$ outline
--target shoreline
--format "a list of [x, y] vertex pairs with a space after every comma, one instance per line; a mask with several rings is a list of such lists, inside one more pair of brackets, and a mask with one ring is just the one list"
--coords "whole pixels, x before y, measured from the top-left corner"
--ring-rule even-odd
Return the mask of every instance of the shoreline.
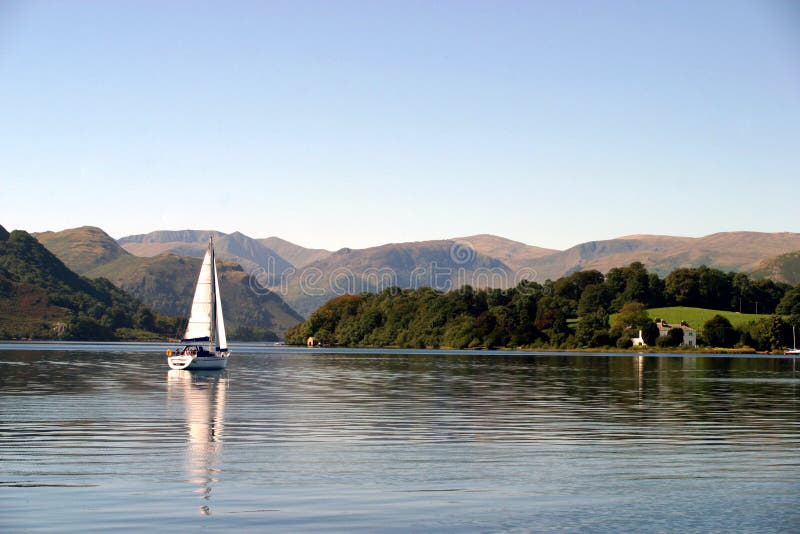
[[[629, 348], [613, 348], [609, 347], [591, 348], [519, 347], [515, 348], [503, 347], [493, 348], [479, 347], [460, 349], [449, 347], [437, 347], [364, 346], [324, 345], [309, 347], [305, 345], [275, 344], [277, 342], [253, 341], [230, 341], [233, 345], [255, 346], [267, 348], [288, 349], [299, 351], [303, 349], [314, 350], [364, 350], [421, 351], [449, 353], [494, 352], [552, 353], [557, 354], [571, 353], [578, 354], [584, 353], [589, 354], [670, 355], [678, 356], [687, 355], [746, 355], [776, 357], [774, 356], [789, 357], [793, 356], [784, 354], [783, 350], [767, 352], [760, 352], [750, 347], [734, 348], [720, 348], [698, 347], [680, 349], [676, 348], [659, 348], [655, 347], [636, 350]], [[170, 345], [177, 342], [173, 340], [62, 340], [6, 339], [0, 341], [0, 346], [11, 347], [18, 345], [38, 345], [42, 346], [59, 345], [73, 346], [87, 344], [109, 346], [120, 345]]]
[[504, 347], [493, 348], [479, 347], [461, 349], [443, 346], [438, 348], [428, 347], [373, 346], [322, 345], [311, 347], [304, 345], [294, 345], [286, 344], [285, 347], [320, 349], [374, 349], [444, 351], [450, 352], [469, 351], [478, 351], [517, 352], [590, 353], [669, 354], [735, 354], [739, 355], [746, 354], [772, 356], [785, 356], [783, 350], [767, 352], [760, 352], [750, 347], [734, 348], [721, 348], [695, 347], [682, 349], [672, 348], [646, 348], [639, 350], [635, 350], [628, 348], [612, 348], [608, 347], [588, 348], [521, 347], [514, 348]]

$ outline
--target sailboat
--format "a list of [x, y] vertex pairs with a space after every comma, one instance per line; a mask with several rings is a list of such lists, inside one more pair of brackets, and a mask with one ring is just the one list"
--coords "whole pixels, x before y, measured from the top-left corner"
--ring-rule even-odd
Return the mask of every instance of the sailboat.
[[166, 351], [168, 364], [171, 369], [225, 369], [230, 354], [227, 345], [217, 272], [213, 246], [213, 238], [210, 238], [200, 271], [193, 299], [189, 321], [181, 343], [187, 344], [182, 348]]
[[784, 354], [787, 355], [793, 355], [795, 356], [800, 355], [800, 349], [798, 348], [797, 347], [795, 334], [795, 330], [794, 325], [792, 329], [793, 337], [793, 347], [790, 349], [785, 350]]

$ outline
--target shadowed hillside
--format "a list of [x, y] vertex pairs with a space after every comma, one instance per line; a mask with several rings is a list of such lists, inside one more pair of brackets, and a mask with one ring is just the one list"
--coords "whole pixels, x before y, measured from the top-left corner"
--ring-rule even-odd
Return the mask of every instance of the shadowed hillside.
[[91, 280], [74, 273], [59, 259], [28, 233], [17, 230], [10, 234], [0, 227], [0, 339], [15, 338], [92, 340], [175, 338], [181, 328], [182, 320], [157, 315], [139, 301], [104, 279]]
[[752, 272], [752, 276], [756, 277], [767, 278], [794, 286], [800, 285], [800, 251], [795, 251], [772, 258], [761, 262], [757, 268]]

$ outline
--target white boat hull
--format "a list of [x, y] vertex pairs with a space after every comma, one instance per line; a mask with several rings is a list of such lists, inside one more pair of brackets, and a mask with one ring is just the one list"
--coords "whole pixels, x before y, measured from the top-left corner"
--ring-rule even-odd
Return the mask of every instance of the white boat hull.
[[176, 355], [167, 358], [170, 369], [203, 370], [208, 370], [223, 369], [227, 367], [228, 355], [223, 356], [213, 355], [203, 356], [181, 355]]

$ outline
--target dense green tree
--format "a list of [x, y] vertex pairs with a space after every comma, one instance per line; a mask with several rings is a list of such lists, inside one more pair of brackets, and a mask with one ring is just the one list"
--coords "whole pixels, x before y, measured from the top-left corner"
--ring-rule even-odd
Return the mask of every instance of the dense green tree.
[[603, 283], [604, 279], [603, 274], [596, 270], [589, 270], [585, 271], [578, 271], [568, 276], [561, 278], [553, 283], [553, 287], [554, 295], [577, 302], [580, 298], [586, 287], [592, 285], [599, 285]]
[[643, 264], [639, 262], [634, 262], [624, 269], [626, 282], [625, 287], [621, 295], [620, 305], [630, 302], [638, 302], [647, 303], [649, 295], [649, 275]]
[[668, 305], [676, 305], [700, 307], [722, 310], [739, 310], [749, 313], [772, 313], [789, 287], [784, 284], [774, 282], [770, 280], [751, 280], [744, 274], [727, 273], [704, 266], [694, 268], [683, 268], [675, 270], [666, 277], [664, 284], [664, 297]]
[[703, 330], [703, 336], [707, 344], [713, 347], [719, 347], [728, 348], [733, 347], [735, 343], [739, 340], [739, 335], [733, 327], [728, 319], [720, 315], [716, 315], [704, 323]]
[[155, 327], [155, 319], [153, 313], [147, 308], [141, 305], [137, 310], [135, 315], [134, 320], [135, 327], [144, 330], [153, 330]]
[[756, 280], [751, 282], [751, 302], [745, 302], [743, 311], [747, 313], [777, 313], [776, 309], [786, 292], [791, 291], [791, 287], [785, 284], [766, 279]]
[[626, 284], [625, 272], [623, 268], [615, 267], [608, 272], [605, 277], [605, 285], [609, 294], [615, 297], [620, 294], [625, 290]]
[[649, 292], [647, 302], [648, 307], [659, 307], [665, 305], [664, 289], [665, 285], [664, 281], [655, 273], [651, 273], [648, 275], [649, 281]]
[[795, 342], [792, 338], [792, 326], [797, 326], [800, 322], [800, 316], [792, 316], [785, 320], [782, 316], [774, 315], [750, 323], [740, 328], [741, 332], [741, 339], [744, 344], [759, 350], [774, 350], [792, 346]]
[[582, 346], [591, 346], [596, 347], [610, 344], [609, 327], [609, 318], [607, 312], [600, 308], [598, 311], [589, 313], [582, 316], [578, 319], [575, 336], [577, 343]]
[[644, 328], [653, 322], [649, 316], [645, 305], [638, 302], [629, 302], [624, 305], [616, 317], [614, 326], [619, 329], [631, 329], [637, 331]]
[[618, 338], [616, 342], [616, 346], [621, 349], [627, 349], [632, 347], [632, 337], [625, 335], [623, 335]]
[[777, 315], [773, 315], [767, 322], [768, 328], [766, 329], [767, 339], [771, 350], [779, 349], [787, 346], [786, 335], [788, 329], [781, 316]]
[[683, 341], [683, 328], [675, 327], [668, 330], [666, 336], [659, 336], [667, 340], [666, 342], [666, 346], [671, 347], [679, 347]]
[[580, 297], [577, 312], [579, 317], [590, 313], [594, 313], [601, 310], [607, 310], [609, 306], [610, 302], [609, 294], [607, 288], [601, 284], [590, 284], [585, 287]]
[[785, 294], [777, 306], [776, 313], [783, 315], [796, 315], [800, 314], [800, 285], [786, 292]]
[[649, 321], [642, 329], [642, 337], [645, 343], [649, 346], [654, 345], [659, 337], [660, 337], [660, 333], [658, 327], [654, 321]]
[[665, 285], [664, 292], [668, 303], [683, 306], [696, 306], [700, 301], [699, 276], [695, 269], [680, 268], [670, 273], [665, 279]]
[[745, 302], [751, 302], [753, 289], [751, 281], [748, 275], [744, 273], [736, 273], [732, 279], [732, 285], [733, 291], [731, 305], [731, 309], [739, 311], [743, 311]]
[[570, 333], [567, 320], [571, 315], [572, 305], [570, 301], [562, 297], [554, 296], [546, 296], [541, 298], [538, 304], [536, 319], [534, 324], [538, 330], [542, 331], [551, 338], [551, 341], [555, 339], [562, 340]]
[[624, 268], [615, 268], [610, 270], [606, 277], [608, 291], [612, 296], [611, 307], [612, 311], [619, 311], [623, 305], [629, 302], [636, 302], [647, 303], [659, 301], [662, 297], [651, 295], [651, 281], [655, 282], [656, 288], [660, 292], [660, 285], [655, 281], [659, 278], [649, 274], [642, 263], [634, 262]]

